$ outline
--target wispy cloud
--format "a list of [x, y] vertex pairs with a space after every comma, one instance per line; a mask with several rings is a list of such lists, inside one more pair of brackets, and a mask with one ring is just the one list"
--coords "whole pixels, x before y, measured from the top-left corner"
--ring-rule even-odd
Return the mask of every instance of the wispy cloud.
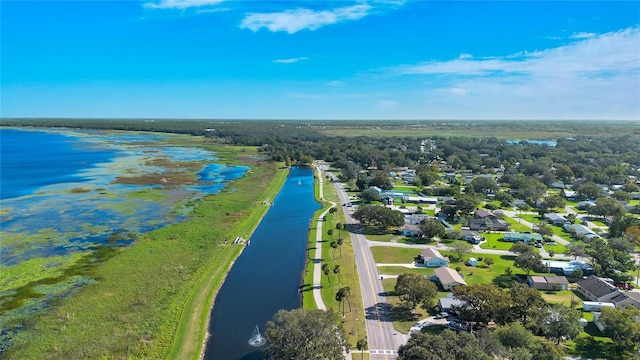
[[290, 34], [303, 30], [316, 30], [324, 26], [349, 21], [358, 20], [368, 15], [372, 9], [371, 5], [363, 4], [352, 5], [354, 6], [343, 7], [320, 11], [302, 8], [280, 12], [262, 13], [249, 13], [242, 21], [240, 27], [249, 29], [256, 32], [262, 28], [266, 28], [270, 31], [275, 32], [284, 31]]
[[144, 8], [157, 9], [178, 9], [197, 8], [201, 7], [214, 6], [220, 4], [226, 0], [161, 0], [159, 1], [153, 1], [144, 3]]
[[502, 57], [484, 58], [476, 58], [463, 54], [459, 58], [447, 61], [431, 61], [418, 64], [394, 68], [394, 72], [407, 75], [451, 75], [474, 76], [557, 76], [602, 76], [640, 70], [640, 27], [635, 27], [616, 32], [593, 36], [564, 46], [540, 51], [518, 53]]
[[424, 117], [463, 118], [473, 117], [478, 118], [528, 118], [575, 119], [638, 118], [640, 111], [640, 86], [640, 27], [633, 27], [614, 32], [592, 35], [581, 35], [565, 45], [544, 50], [485, 58], [477, 58], [464, 56], [446, 61], [431, 61], [387, 69], [387, 74], [401, 76], [406, 88], [410, 82], [415, 84], [415, 96], [422, 99], [423, 109], [429, 109]]
[[285, 93], [286, 96], [300, 99], [315, 100], [319, 100], [326, 99], [325, 95], [312, 94], [300, 93]]
[[278, 59], [272, 61], [275, 63], [282, 63], [286, 64], [297, 63], [297, 62], [309, 60], [309, 58], [307, 57], [295, 57], [297, 58]]
[[571, 39], [586, 39], [593, 38], [597, 36], [598, 35], [594, 33], [582, 32], [577, 32], [579, 33], [575, 33], [570, 36]]
[[347, 84], [343, 81], [337, 80], [333, 80], [324, 83], [325, 86], [336, 87], [341, 87], [346, 85]]

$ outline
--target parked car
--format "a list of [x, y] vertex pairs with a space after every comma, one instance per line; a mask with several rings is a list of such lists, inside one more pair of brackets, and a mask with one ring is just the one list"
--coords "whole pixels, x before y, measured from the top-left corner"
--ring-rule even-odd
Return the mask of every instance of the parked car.
[[435, 319], [443, 319], [448, 317], [450, 315], [446, 312], [442, 312], [434, 316]]

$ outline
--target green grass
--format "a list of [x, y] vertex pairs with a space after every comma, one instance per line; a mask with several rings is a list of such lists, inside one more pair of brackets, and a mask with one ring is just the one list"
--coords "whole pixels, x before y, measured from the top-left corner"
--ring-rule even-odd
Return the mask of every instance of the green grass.
[[[332, 271], [335, 265], [341, 266], [339, 276], [331, 271], [328, 279], [323, 273], [321, 279], [321, 295], [326, 308], [335, 311], [342, 311], [340, 303], [335, 300], [336, 293], [342, 287], [347, 286], [351, 287], [351, 312], [345, 303], [345, 315], [343, 323], [349, 344], [355, 346], [357, 340], [366, 334], [366, 327], [364, 321], [359, 279], [355, 266], [355, 259], [349, 233], [345, 230], [338, 231], [335, 227], [337, 223], [345, 223], [343, 208], [340, 203], [335, 189], [331, 183], [324, 181], [323, 186], [323, 194], [325, 199], [336, 202], [338, 211], [332, 214], [326, 213], [322, 231], [322, 262], [328, 264]], [[330, 207], [330, 203], [323, 203], [323, 207], [315, 213], [311, 221], [311, 227], [309, 232], [307, 262], [305, 269], [303, 288], [303, 308], [317, 309], [312, 291], [314, 262], [309, 260], [315, 258], [317, 226], [317, 220], [324, 211]], [[332, 255], [333, 250], [330, 245], [331, 241], [336, 240], [341, 237], [343, 241], [341, 257], [339, 249], [335, 251], [335, 260]], [[320, 202], [319, 193], [319, 182], [315, 182], [315, 199]], [[333, 229], [333, 236], [329, 236], [327, 230]], [[356, 309], [360, 310], [356, 314]]]
[[[236, 180], [228, 191], [202, 199], [188, 221], [163, 228], [142, 236], [132, 246], [114, 253], [109, 259], [86, 268], [83, 274], [99, 281], [85, 287], [77, 294], [66, 298], [46, 313], [28, 323], [15, 339], [14, 347], [2, 354], [5, 359], [116, 358], [171, 358], [198, 358], [206, 330], [206, 322], [214, 292], [223, 280], [227, 270], [243, 247], [223, 242], [240, 234], [249, 234], [265, 210], [260, 204], [267, 197], [276, 193], [279, 186], [273, 182], [284, 179], [285, 173], [277, 174], [275, 163], [259, 165], [251, 162], [252, 169], [244, 178]], [[236, 153], [238, 157], [228, 160], [243, 162], [243, 154]]]
[[507, 216], [506, 215], [503, 219], [508, 223], [511, 225], [511, 231], [518, 232], [523, 232], [532, 231], [532, 229], [523, 224], [519, 223], [518, 220], [513, 219]]
[[381, 264], [385, 263], [390, 264], [409, 264], [413, 262], [414, 258], [420, 254], [422, 250], [418, 249], [394, 247], [375, 246], [371, 248], [374, 259], [377, 264]]

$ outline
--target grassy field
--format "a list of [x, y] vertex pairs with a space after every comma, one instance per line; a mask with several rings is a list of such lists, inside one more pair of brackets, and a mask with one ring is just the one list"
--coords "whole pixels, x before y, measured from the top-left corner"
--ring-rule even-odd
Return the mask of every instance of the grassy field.
[[[348, 342], [355, 351], [355, 345], [358, 339], [366, 338], [366, 329], [362, 312], [362, 299], [358, 275], [355, 266], [355, 259], [349, 233], [345, 230], [336, 230], [336, 223], [344, 224], [345, 220], [337, 194], [331, 183], [324, 181], [323, 186], [324, 199], [337, 203], [337, 210], [334, 214], [326, 213], [322, 231], [322, 262], [328, 264], [331, 271], [328, 277], [323, 274], [321, 278], [321, 295], [326, 308], [333, 311], [343, 312], [341, 304], [335, 300], [335, 296], [339, 289], [346, 286], [350, 287], [351, 291], [350, 301], [352, 310], [349, 310], [349, 303], [345, 303], [345, 314], [343, 322]], [[308, 254], [303, 287], [303, 308], [316, 309], [316, 304], [312, 294], [313, 276], [313, 259], [315, 255], [316, 245], [317, 221], [320, 215], [331, 206], [328, 202], [321, 202], [319, 195], [319, 184], [316, 180], [315, 189], [315, 198], [323, 204], [322, 208], [315, 213], [311, 223], [308, 241]], [[329, 244], [339, 238], [343, 238], [342, 250], [336, 248], [334, 257], [334, 251]], [[337, 264], [340, 269], [339, 274], [334, 274], [333, 269]], [[333, 235], [328, 234], [329, 229], [333, 229]]]
[[206, 322], [214, 293], [221, 283], [229, 267], [241, 251], [243, 246], [230, 244], [232, 239], [239, 235], [248, 236], [266, 210], [261, 203], [274, 197], [286, 177], [286, 170], [277, 170], [277, 164], [256, 162], [249, 153], [227, 147], [217, 154], [230, 162], [250, 165], [252, 169], [245, 177], [230, 184], [228, 191], [202, 199], [188, 221], [163, 228], [142, 236], [130, 247], [116, 251], [108, 260], [86, 268], [84, 274], [99, 281], [85, 287], [78, 293], [63, 300], [48, 312], [26, 325], [16, 338], [14, 347], [2, 355], [4, 359], [144, 358], [151, 359], [169, 358], [194, 359], [199, 357], [206, 329]]

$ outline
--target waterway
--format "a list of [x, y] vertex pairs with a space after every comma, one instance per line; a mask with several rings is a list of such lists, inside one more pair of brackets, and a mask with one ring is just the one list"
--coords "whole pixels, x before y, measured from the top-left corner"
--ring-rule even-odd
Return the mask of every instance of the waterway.
[[313, 187], [313, 171], [309, 168], [294, 168], [291, 171], [273, 204], [251, 237], [250, 243], [235, 262], [217, 296], [214, 305], [209, 326], [210, 337], [207, 343], [204, 358], [208, 360], [237, 360], [262, 359], [260, 349], [249, 345], [248, 341], [257, 325], [264, 334], [265, 325], [279, 309], [292, 309], [301, 307], [301, 296], [298, 290], [301, 284], [306, 256], [306, 247], [310, 220], [313, 214], [321, 206], [314, 200]]

